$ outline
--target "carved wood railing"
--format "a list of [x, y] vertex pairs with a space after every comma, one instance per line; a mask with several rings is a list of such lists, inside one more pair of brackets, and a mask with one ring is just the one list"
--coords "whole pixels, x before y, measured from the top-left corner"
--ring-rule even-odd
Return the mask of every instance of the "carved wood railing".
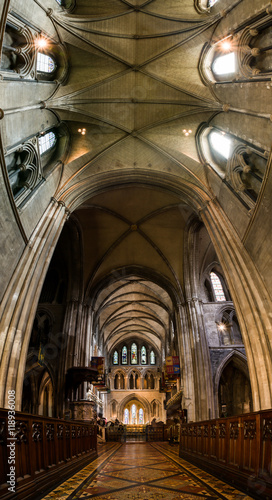
[[203, 468], [249, 493], [256, 498], [272, 498], [272, 409], [238, 416], [185, 424], [181, 424], [180, 435], [180, 456]]
[[59, 479], [63, 479], [97, 456], [97, 436], [96, 425], [82, 421], [70, 421], [31, 415], [19, 412], [15, 413], [15, 426], [14, 435], [10, 435], [8, 424], [8, 410], [0, 409], [0, 498], [14, 498], [8, 482], [11, 477], [9, 474], [13, 471], [13, 456], [11, 444], [15, 443], [15, 474], [16, 482], [15, 486], [16, 498], [32, 498], [31, 494], [33, 491], [33, 498], [37, 497], [37, 491], [44, 491], [54, 485]]

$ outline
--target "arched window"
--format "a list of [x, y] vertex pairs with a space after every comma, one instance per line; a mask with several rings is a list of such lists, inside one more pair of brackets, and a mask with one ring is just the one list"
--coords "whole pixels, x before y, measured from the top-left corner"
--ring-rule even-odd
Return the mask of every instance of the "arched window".
[[227, 160], [230, 156], [231, 152], [231, 144], [232, 142], [230, 138], [223, 132], [212, 130], [209, 135], [209, 141], [211, 146], [215, 152], [220, 154], [220, 155]]
[[127, 425], [129, 424], [129, 410], [126, 408], [124, 411], [124, 424]]
[[209, 10], [213, 7], [218, 0], [195, 0], [195, 6], [197, 10], [201, 12]]
[[225, 295], [223, 289], [222, 284], [218, 276], [218, 275], [213, 272], [211, 272], [210, 275], [210, 277], [214, 293], [216, 302], [225, 301], [226, 301]]
[[145, 364], [147, 363], [147, 359], [146, 348], [145, 346], [142, 346], [141, 351], [141, 364]]
[[55, 133], [51, 131], [39, 137], [39, 147], [40, 155], [42, 155], [44, 154], [52, 148], [53, 148], [56, 143], [56, 135], [54, 134]]
[[56, 68], [56, 65], [54, 61], [51, 57], [46, 54], [39, 52], [37, 54], [37, 72], [44, 73], [48, 73], [50, 74], [54, 72]]
[[268, 163], [269, 151], [261, 148], [257, 145], [247, 142], [241, 138], [225, 132], [215, 127], [208, 127], [204, 123], [199, 129], [197, 133], [197, 143], [199, 147], [199, 155], [202, 161], [207, 163], [217, 172], [219, 176], [225, 179], [226, 185], [230, 185], [234, 194], [248, 206], [249, 209], [254, 208], [262, 183]]
[[137, 347], [136, 343], [133, 343], [131, 346], [131, 364], [136, 364], [138, 363], [137, 356]]
[[234, 52], [230, 52], [230, 53], [222, 55], [217, 56], [214, 60], [212, 65], [212, 69], [213, 73], [217, 76], [230, 75], [235, 73], [237, 69], [236, 58], [236, 56]]
[[153, 350], [150, 352], [150, 363], [151, 365], [155, 365], [156, 361], [155, 356], [155, 354]]
[[137, 405], [133, 404], [131, 410], [131, 418], [132, 416], [131, 421], [132, 425], [137, 425], [137, 411], [136, 406]]
[[127, 347], [125, 346], [123, 346], [122, 351], [122, 364], [126, 364], [128, 363], [127, 356]]
[[139, 424], [142, 425], [144, 424], [144, 412], [142, 408], [140, 408], [139, 411]]
[[118, 365], [119, 361], [118, 351], [116, 351], [118, 350], [114, 351], [113, 358], [113, 363], [114, 365]]

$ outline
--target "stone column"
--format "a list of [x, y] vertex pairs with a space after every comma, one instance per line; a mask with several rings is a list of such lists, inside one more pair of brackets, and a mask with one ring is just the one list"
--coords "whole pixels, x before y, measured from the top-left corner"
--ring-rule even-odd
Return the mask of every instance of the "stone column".
[[52, 200], [33, 233], [23, 253], [3, 298], [0, 311], [0, 329], [1, 333], [0, 354], [0, 377], [1, 381], [0, 392], [0, 407], [7, 407], [8, 401], [8, 390], [16, 390], [16, 409], [20, 411], [26, 359], [31, 332], [41, 290], [50, 261], [61, 231], [67, 217], [67, 213], [64, 203]]
[[252, 390], [254, 411], [272, 407], [272, 319], [271, 315], [272, 307], [271, 299], [261, 278], [251, 258], [236, 232], [233, 228], [216, 199], [212, 199], [201, 211], [201, 217], [208, 231], [225, 274], [236, 311], [246, 351]]

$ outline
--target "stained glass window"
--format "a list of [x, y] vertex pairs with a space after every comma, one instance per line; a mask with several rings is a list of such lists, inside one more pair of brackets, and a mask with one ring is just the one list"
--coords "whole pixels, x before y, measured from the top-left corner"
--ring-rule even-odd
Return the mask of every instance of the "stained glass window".
[[216, 301], [226, 301], [225, 295], [223, 290], [221, 282], [218, 276], [213, 272], [211, 272], [210, 275], [211, 280], [215, 296]]
[[142, 407], [139, 411], [139, 424], [142, 425], [144, 424], [144, 413]]
[[37, 57], [37, 71], [40, 72], [47, 73], [51, 73], [55, 70], [56, 66], [53, 59], [49, 56], [45, 54], [38, 52]]
[[147, 362], [147, 357], [146, 350], [145, 346], [142, 346], [141, 351], [141, 364], [146, 364]]
[[53, 132], [49, 132], [39, 137], [39, 148], [41, 156], [43, 154], [54, 146], [56, 142], [56, 136]]
[[63, 0], [56, 0], [59, 5], [61, 5], [62, 1]]
[[136, 343], [133, 343], [131, 346], [131, 364], [137, 364], [138, 360], [137, 362], [137, 347]]
[[122, 349], [122, 364], [127, 364], [128, 360], [127, 362], [127, 348], [125, 345]]
[[151, 365], [155, 364], [155, 354], [153, 350], [150, 352], [150, 363]]
[[131, 418], [132, 422], [131, 421], [132, 425], [137, 425], [137, 413], [136, 406], [137, 405], [133, 404], [131, 410], [132, 420]]
[[129, 424], [129, 410], [127, 409], [125, 409], [124, 414], [124, 424], [127, 425]]
[[118, 365], [119, 361], [118, 356], [118, 351], [115, 351], [113, 355], [113, 364]]

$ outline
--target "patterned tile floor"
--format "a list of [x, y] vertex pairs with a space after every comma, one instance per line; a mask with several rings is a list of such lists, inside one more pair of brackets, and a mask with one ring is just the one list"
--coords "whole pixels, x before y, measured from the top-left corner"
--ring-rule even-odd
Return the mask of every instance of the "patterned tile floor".
[[203, 499], [214, 500], [218, 499], [229, 500], [252, 500], [249, 496], [235, 489], [185, 461], [178, 456], [177, 446], [170, 446], [166, 443], [132, 443], [126, 444], [111, 443], [100, 446], [99, 457], [86, 467], [45, 496], [43, 500], [72, 500], [76, 499], [111, 500], [199, 500]]

